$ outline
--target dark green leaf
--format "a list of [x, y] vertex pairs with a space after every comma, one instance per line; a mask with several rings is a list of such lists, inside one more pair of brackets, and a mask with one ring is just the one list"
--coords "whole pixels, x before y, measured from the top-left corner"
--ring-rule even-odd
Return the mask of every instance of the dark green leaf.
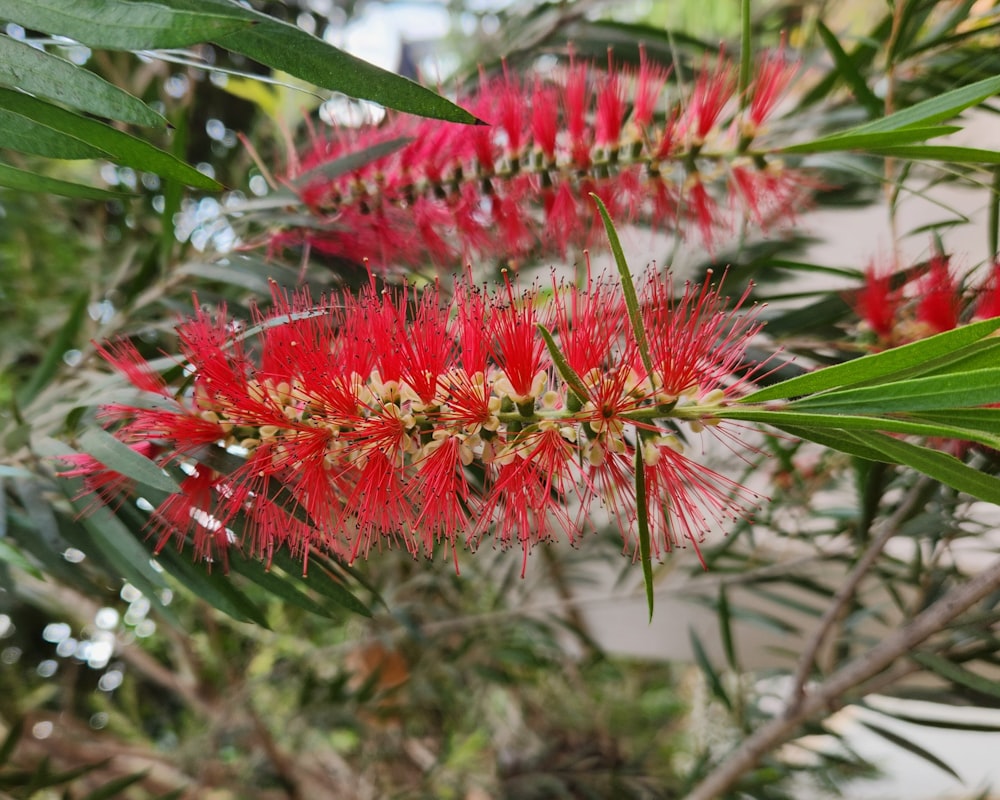
[[732, 701], [722, 684], [721, 678], [712, 665], [697, 634], [693, 628], [688, 627], [689, 636], [695, 660], [705, 677], [713, 695], [723, 703], [728, 710], [732, 711], [734, 707]]
[[[350, 611], [368, 617], [372, 615], [370, 609], [350, 591], [346, 587], [343, 580], [330, 567], [327, 559], [320, 557], [312, 557], [309, 562], [309, 574], [300, 579], [305, 586], [329, 598]], [[273, 562], [291, 576], [302, 566], [295, 562], [284, 550], [274, 554]]]
[[938, 126], [910, 128], [899, 131], [881, 132], [845, 133], [825, 137], [807, 142], [790, 145], [779, 149], [779, 152], [792, 154], [807, 153], [838, 152], [852, 150], [870, 151], [877, 148], [882, 150], [892, 147], [898, 147], [957, 132], [962, 129], [955, 126]]
[[469, 124], [479, 122], [475, 117], [434, 92], [407, 79], [355, 57], [292, 25], [222, 0], [160, 0], [166, 6], [197, 11], [211, 7], [214, 12], [230, 14], [257, 23], [253, 27], [210, 38], [221, 46], [249, 57], [274, 69], [283, 71], [321, 87], [378, 103], [401, 111], [449, 121]]
[[66, 321], [60, 329], [56, 337], [45, 353], [41, 361], [32, 373], [28, 383], [20, 388], [16, 394], [17, 404], [22, 407], [27, 406], [34, 399], [56, 374], [63, 362], [63, 357], [66, 352], [75, 346], [86, 316], [89, 299], [89, 292], [84, 292], [78, 296], [71, 306]]
[[41, 192], [63, 196], [102, 201], [121, 199], [129, 197], [129, 193], [102, 189], [87, 185], [73, 183], [43, 176], [36, 173], [17, 169], [8, 165], [0, 163], [0, 185], [20, 191]]
[[620, 241], [611, 218], [603, 201], [595, 193], [590, 194], [597, 207], [603, 222], [616, 264], [629, 319], [643, 364], [649, 374], [654, 372], [646, 335], [641, 316], [641, 310], [634, 284]]
[[[984, 432], [975, 426], [976, 417], [970, 417], [970, 424], [961, 425], [951, 418], [955, 411], [940, 412], [938, 417], [928, 417], [932, 412], [922, 413], [919, 418], [866, 416], [812, 412], [751, 410], [737, 407], [730, 409], [719, 409], [718, 418], [757, 422], [782, 427], [789, 425], [805, 428], [881, 431], [910, 434], [928, 437], [933, 436], [974, 441], [992, 447], [1000, 447], [1000, 424], [995, 432]], [[1000, 415], [1000, 409], [970, 409], [974, 411], [992, 411]], [[1000, 420], [1000, 417], [984, 417], [984, 422], [991, 419]]]
[[138, 773], [122, 776], [111, 781], [86, 795], [82, 800], [113, 800], [113, 798], [120, 797], [123, 790], [132, 785], [137, 783], [145, 778], [148, 773], [144, 771]]
[[968, 325], [879, 353], [869, 355], [799, 376], [767, 387], [742, 398], [741, 403], [759, 403], [772, 400], [803, 396], [838, 387], [844, 387], [878, 379], [952, 353], [957, 350], [980, 340], [1000, 328], [1000, 317]]
[[213, 37], [244, 28], [252, 23], [247, 19], [229, 14], [216, 14], [203, 9], [190, 12], [169, 8], [164, 4], [127, 0], [0, 0], [0, 18], [16, 23], [28, 29], [68, 37], [90, 47], [115, 50], [145, 50], [183, 47], [207, 41]]
[[0, 748], [0, 765], [7, 764], [24, 732], [24, 718], [20, 718], [12, 724]]
[[788, 404], [788, 409], [812, 411], [819, 413], [864, 415], [983, 406], [1000, 402], [1000, 367], [951, 374], [937, 375], [824, 393], [795, 400]]
[[1000, 91], [1000, 76], [994, 76], [936, 96], [890, 115], [858, 127], [842, 132], [843, 136], [864, 133], [875, 133], [901, 130], [916, 127], [926, 127], [952, 118], [967, 108], [978, 104]]
[[156, 557], [158, 563], [172, 576], [200, 599], [234, 619], [244, 622], [251, 622], [269, 630], [269, 625], [265, 614], [260, 608], [235, 586], [231, 578], [222, 572], [218, 564], [193, 564], [190, 558], [171, 548], [164, 548]]
[[731, 621], [730, 609], [726, 587], [724, 583], [720, 583], [717, 604], [717, 616], [720, 628], [720, 636], [728, 665], [733, 671], [738, 670]]
[[151, 127], [166, 127], [166, 120], [140, 100], [88, 70], [79, 67], [69, 61], [4, 35], [0, 34], [0, 83], [49, 99], [98, 116]]
[[883, 727], [865, 720], [861, 720], [861, 724], [865, 727], [888, 741], [939, 768], [961, 782], [961, 776], [951, 767], [947, 763], [917, 744], [910, 738], [899, 735]]
[[797, 436], [875, 461], [904, 464], [956, 489], [992, 503], [1000, 504], [1000, 479], [984, 473], [965, 464], [953, 456], [939, 451], [906, 442], [880, 433], [839, 430], [822, 430], [808, 429], [797, 426], [780, 426], [784, 430]]
[[[5, 108], [5, 97], [0, 94], [0, 147], [23, 153], [68, 160], [100, 158], [110, 158], [108, 152], [92, 144], [83, 141], [80, 137], [54, 128], [13, 110]], [[8, 91], [0, 89], [0, 93]]]
[[654, 605], [654, 591], [652, 569], [649, 523], [648, 501], [645, 482], [645, 464], [643, 459], [642, 444], [641, 438], [636, 444], [635, 457], [635, 463], [636, 511], [640, 559], [650, 620], [652, 620]]
[[184, 162], [144, 141], [96, 120], [87, 118], [25, 94], [0, 88], [0, 107], [7, 109], [5, 113], [33, 120], [45, 128], [79, 140], [95, 148], [100, 148], [96, 155], [103, 156], [140, 170], [156, 173], [164, 177], [176, 179], [193, 187], [214, 190], [222, 188], [220, 184]]
[[817, 22], [817, 30], [824, 44], [833, 58], [837, 68], [837, 72], [853, 92], [855, 97], [861, 105], [865, 107], [871, 117], [876, 117], [883, 113], [884, 103], [878, 99], [870, 89], [857, 68], [853, 59], [844, 51], [837, 38], [821, 20]]
[[1000, 681], [984, 677], [972, 672], [942, 656], [933, 653], [923, 652], [913, 652], [910, 657], [921, 665], [953, 683], [963, 686], [981, 694], [1000, 699]]
[[869, 152], [873, 155], [913, 160], [925, 160], [944, 161], [952, 163], [983, 163], [1000, 164], [1000, 151], [953, 146], [915, 145], [900, 145], [887, 147], [876, 146], [869, 148]]
[[590, 394], [579, 375], [572, 368], [559, 348], [553, 336], [542, 323], [538, 323], [537, 327], [545, 342], [553, 363], [560, 375], [570, 388], [574, 391], [582, 403]]
[[179, 487], [160, 467], [99, 427], [94, 426], [87, 429], [79, 438], [81, 448], [100, 463], [112, 470], [133, 479], [141, 484], [159, 489], [170, 494], [181, 492]]
[[331, 618], [337, 616], [333, 610], [317, 602], [298, 588], [294, 578], [268, 569], [259, 561], [237, 557], [231, 557], [229, 566], [232, 571], [241, 574], [262, 587], [271, 595], [319, 616]]
[[410, 137], [398, 137], [346, 155], [324, 163], [298, 176], [291, 181], [291, 185], [300, 189], [307, 186], [313, 181], [320, 179], [329, 180], [357, 170], [370, 163], [395, 152], [409, 144], [414, 140]]

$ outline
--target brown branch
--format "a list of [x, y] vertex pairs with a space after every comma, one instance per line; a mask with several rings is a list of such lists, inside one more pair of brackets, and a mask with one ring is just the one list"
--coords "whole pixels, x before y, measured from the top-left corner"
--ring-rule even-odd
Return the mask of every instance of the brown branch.
[[787, 714], [760, 728], [731, 753], [728, 758], [687, 796], [687, 800], [716, 800], [731, 788], [769, 752], [794, 737], [803, 722], [840, 703], [849, 691], [877, 677], [896, 661], [990, 593], [1000, 588], [1000, 558], [985, 570], [953, 589], [915, 618], [910, 624], [891, 635], [866, 653], [845, 665], [814, 690], [806, 694], [792, 714]]
[[883, 521], [878, 535], [849, 574], [821, 619], [814, 633], [807, 643], [796, 669], [786, 715], [792, 717], [804, 699], [805, 686], [812, 670], [817, 654], [829, 632], [856, 591], [860, 583], [874, 565], [890, 539], [897, 534], [900, 526], [916, 509], [923, 493], [932, 480], [924, 476], [914, 484], [894, 513]]

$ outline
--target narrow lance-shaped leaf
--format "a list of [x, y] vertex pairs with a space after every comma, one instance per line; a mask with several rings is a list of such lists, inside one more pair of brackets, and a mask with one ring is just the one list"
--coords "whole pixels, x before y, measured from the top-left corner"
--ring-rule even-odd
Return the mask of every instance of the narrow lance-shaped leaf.
[[978, 341], [1000, 328], [1000, 317], [965, 326], [879, 353], [869, 355], [799, 376], [765, 388], [742, 398], [741, 403], [759, 403], [773, 400], [804, 396], [838, 387], [842, 387], [882, 378], [942, 356]]
[[409, 113], [467, 124], [481, 122], [472, 115], [438, 94], [410, 80], [378, 67], [336, 48], [295, 26], [222, 0], [160, 0], [163, 4], [175, 9], [197, 11], [210, 8], [212, 12], [229, 14], [255, 23], [252, 27], [221, 35], [210, 35], [211, 40], [221, 46], [244, 55], [270, 67], [290, 74], [324, 88], [333, 90]]
[[89, 300], [89, 293], [84, 291], [74, 300], [66, 320], [43, 357], [40, 364], [33, 371], [27, 383], [16, 392], [16, 403], [22, 407], [28, 405], [49, 382], [54, 376], [62, 364], [63, 355], [75, 345], [86, 316], [86, 312]]
[[129, 193], [102, 189], [95, 187], [51, 178], [15, 168], [5, 164], [0, 164], [0, 185], [20, 191], [42, 192], [62, 196], [103, 201], [119, 199], [129, 197]]
[[173, 494], [180, 492], [180, 487], [154, 463], [99, 427], [92, 426], [81, 435], [79, 441], [80, 446], [86, 453], [111, 470], [130, 477], [139, 483]]
[[166, 120], [137, 98], [108, 82], [99, 76], [64, 59], [4, 35], [0, 35], [0, 83], [98, 116], [145, 126], [165, 128]]
[[940, 676], [954, 683], [968, 688], [981, 694], [1000, 699], [1000, 682], [974, 673], [942, 656], [933, 653], [921, 652], [911, 653], [911, 658]]
[[7, 91], [0, 88], [0, 148], [6, 148], [17, 152], [53, 158], [71, 160], [101, 158], [110, 158], [110, 154], [95, 144], [84, 141], [78, 136], [58, 129], [34, 119], [27, 115], [4, 107], [5, 98], [2, 93]]
[[237, 16], [196, 9], [187, 12], [158, 3], [116, 0], [0, 0], [0, 17], [29, 29], [67, 37], [93, 48], [116, 50], [140, 50], [184, 47], [204, 42], [217, 35], [222, 35], [251, 25], [253, 21]]
[[861, 725], [903, 749], [932, 764], [961, 782], [961, 776], [950, 766], [940, 758], [924, 748], [918, 745], [909, 737], [905, 737], [876, 724], [862, 720]]
[[197, 188], [216, 190], [222, 188], [220, 184], [184, 162], [144, 141], [96, 120], [85, 117], [26, 94], [0, 88], [0, 106], [17, 115], [33, 120], [49, 129], [74, 137], [95, 150], [95, 154], [75, 157], [90, 157], [103, 156], [137, 169], [156, 173], [167, 178], [172, 178]]
[[641, 438], [637, 437], [635, 456], [635, 472], [636, 506], [637, 528], [640, 559], [650, 621], [652, 620], [654, 608], [654, 589], [653, 582], [649, 523], [648, 500], [645, 481], [645, 467], [643, 456]]
[[795, 410], [811, 410], [822, 413], [875, 414], [983, 406], [1000, 402], [1000, 367], [951, 374], [935, 375], [859, 388], [829, 392], [792, 401], [788, 406]]
[[643, 364], [651, 377], [654, 372], [646, 335], [642, 320], [638, 298], [625, 256], [612, 220], [603, 201], [594, 193], [590, 193], [602, 218], [619, 274], [624, 298], [629, 319]]

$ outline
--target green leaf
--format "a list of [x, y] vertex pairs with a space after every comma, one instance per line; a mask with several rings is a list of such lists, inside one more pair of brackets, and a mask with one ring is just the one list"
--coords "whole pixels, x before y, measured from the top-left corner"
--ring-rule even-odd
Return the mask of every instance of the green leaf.
[[[0, 146], [17, 152], [68, 160], [102, 158], [110, 158], [109, 152], [82, 140], [77, 136], [49, 126], [18, 112], [5, 108], [5, 98], [0, 93]], [[1, 93], [8, 91], [0, 89]]]
[[838, 387], [843, 387], [884, 378], [897, 372], [920, 365], [931, 360], [948, 355], [961, 348], [979, 341], [1000, 328], [1000, 317], [965, 326], [879, 353], [869, 355], [789, 379], [757, 391], [741, 399], [740, 403], [758, 403], [806, 395]]
[[654, 607], [654, 592], [651, 557], [651, 547], [648, 510], [648, 501], [645, 482], [645, 468], [642, 449], [642, 443], [641, 438], [636, 442], [635, 463], [636, 511], [640, 559], [650, 621], [652, 620]]
[[63, 355], [75, 345], [86, 317], [87, 308], [89, 301], [89, 291], [79, 294], [70, 308], [66, 321], [45, 353], [41, 361], [33, 371], [27, 384], [21, 387], [16, 394], [17, 406], [26, 407], [55, 376], [63, 362]]
[[982, 472], [965, 464], [951, 455], [875, 432], [862, 432], [826, 429], [819, 430], [790, 425], [781, 425], [782, 429], [793, 435], [871, 460], [907, 465], [951, 487], [992, 503], [1000, 504], [1000, 479]]
[[270, 629], [265, 613], [260, 608], [235, 586], [231, 578], [218, 569], [210, 570], [208, 565], [194, 565], [190, 559], [172, 548], [165, 548], [156, 555], [157, 562], [167, 572], [197, 597], [230, 617], [239, 621], [254, 623], [266, 629]]
[[688, 631], [691, 645], [696, 662], [705, 676], [712, 694], [723, 703], [729, 711], [733, 711], [734, 707], [732, 701], [723, 686], [720, 676], [713, 667], [695, 630], [689, 626]]
[[[908, 434], [929, 437], [941, 437], [972, 441], [1000, 449], [1000, 409], [965, 409], [964, 411], [991, 411], [997, 416], [981, 418], [984, 422], [990, 419], [995, 420], [994, 431], [986, 432], [975, 424], [973, 417], [968, 424], [962, 425], [953, 417], [958, 410], [939, 412], [925, 412], [916, 417], [887, 417], [820, 413], [785, 410], [773, 411], [736, 408], [721, 408], [717, 414], [718, 418], [747, 421], [768, 424], [778, 427], [789, 425], [805, 428], [881, 431]], [[940, 416], [927, 416], [936, 413]]]
[[108, 82], [99, 76], [64, 59], [0, 33], [0, 83], [99, 116], [150, 127], [166, 127], [166, 120], [137, 98]]
[[24, 719], [20, 718], [12, 724], [2, 744], [0, 744], [0, 765], [4, 765], [8, 762], [23, 734], [24, 730]]
[[855, 135], [861, 133], [873, 133], [893, 131], [900, 131], [907, 128], [923, 127], [950, 119], [969, 107], [976, 105], [1000, 92], [1000, 76], [994, 76], [936, 96], [890, 115], [842, 133], [841, 135]]
[[[327, 560], [320, 557], [311, 557], [309, 563], [309, 574], [300, 578], [303, 584], [334, 601], [348, 610], [366, 617], [372, 617], [372, 611], [359, 599], [345, 587], [343, 581], [328, 565]], [[273, 562], [291, 576], [303, 566], [292, 559], [285, 550], [281, 550], [273, 555]]]
[[181, 489], [172, 478], [153, 462], [140, 454], [101, 428], [95, 426], [87, 429], [79, 438], [79, 444], [86, 453], [111, 470], [127, 476], [141, 484], [155, 488], [170, 494], [179, 493]]
[[735, 648], [732, 630], [730, 608], [725, 583], [720, 583], [716, 610], [720, 628], [720, 636], [728, 665], [734, 671], [738, 670]]
[[909, 655], [921, 665], [951, 682], [985, 695], [1000, 699], [1000, 681], [984, 677], [972, 672], [940, 655], [926, 652], [914, 652]]
[[583, 403], [590, 394], [582, 380], [565, 358], [553, 336], [542, 323], [538, 323], [537, 327], [543, 338], [553, 362], [562, 378]]
[[4, 537], [0, 537], [0, 562], [10, 565], [41, 580], [44, 580], [43, 573], [33, 564], [18, 550], [13, 547]]
[[823, 393], [792, 401], [787, 407], [793, 410], [808, 410], [829, 414], [854, 414], [858, 415], [974, 407], [1000, 402], [1000, 367], [957, 373], [948, 373], [863, 387]]
[[620, 241], [611, 218], [603, 201], [594, 193], [590, 193], [597, 207], [603, 221], [619, 274], [629, 319], [641, 358], [648, 373], [652, 375], [654, 371], [649, 351], [646, 335], [641, 316], [641, 310], [634, 284]]
[[250, 20], [229, 14], [218, 14], [196, 9], [190, 12], [169, 8], [166, 4], [115, 0], [0, 0], [0, 18], [16, 23], [28, 29], [68, 37], [90, 47], [114, 50], [138, 50], [176, 48], [205, 42], [214, 36], [226, 34], [252, 24]]
[[332, 610], [319, 603], [295, 586], [295, 579], [266, 568], [261, 562], [242, 558], [235, 556], [230, 559], [229, 567], [232, 571], [240, 574], [262, 587], [271, 595], [316, 615], [331, 618], [337, 616]]
[[79, 140], [86, 146], [96, 149], [96, 156], [106, 157], [140, 170], [156, 173], [166, 178], [172, 178], [183, 182], [190, 186], [210, 190], [222, 189], [222, 185], [184, 162], [144, 141], [96, 120], [87, 118], [25, 94], [0, 88], [0, 108], [6, 109], [6, 113], [31, 119], [45, 128]]
[[839, 75], [852, 90], [857, 101], [868, 111], [870, 116], [875, 117], [883, 113], [884, 109], [884, 103], [878, 99], [870, 89], [855, 65], [853, 58], [843, 50], [838, 39], [820, 19], [817, 23], [817, 30], [825, 46], [833, 58]]
[[290, 182], [293, 187], [300, 189], [319, 179], [329, 180], [357, 170], [370, 163], [401, 149], [413, 141], [413, 137], [399, 137], [379, 143], [359, 151], [353, 152], [322, 164], [298, 176]]
[[63, 196], [101, 201], [121, 199], [130, 197], [130, 193], [102, 189], [87, 185], [73, 183], [43, 176], [32, 172], [17, 169], [8, 165], [0, 163], [0, 185], [20, 191], [41, 192]]
[[143, 771], [133, 774], [122, 776], [112, 780], [84, 796], [82, 800], [113, 800], [113, 798], [121, 796], [121, 792], [130, 786], [137, 783], [145, 778], [149, 772]]
[[911, 738], [902, 736], [883, 727], [865, 720], [860, 720], [861, 724], [865, 727], [888, 741], [922, 759], [932, 764], [961, 782], [961, 776], [951, 767], [947, 763], [914, 742]]
[[888, 132], [842, 133], [824, 137], [807, 142], [795, 144], [777, 149], [778, 152], [791, 154], [833, 152], [852, 150], [868, 151], [877, 149], [883, 151], [889, 148], [901, 146], [957, 132], [962, 128], [954, 126], [928, 126]]
[[371, 64], [336, 48], [295, 26], [222, 0], [160, 0], [166, 6], [196, 11], [207, 8], [258, 23], [251, 28], [209, 37], [216, 44], [321, 87], [371, 101], [405, 112], [466, 124], [482, 122], [475, 117], [438, 94], [414, 82]]
[[953, 146], [915, 145], [901, 145], [886, 147], [872, 147], [869, 152], [873, 155], [914, 160], [929, 160], [944, 161], [952, 163], [981, 163], [1000, 164], [1000, 152], [992, 150]]

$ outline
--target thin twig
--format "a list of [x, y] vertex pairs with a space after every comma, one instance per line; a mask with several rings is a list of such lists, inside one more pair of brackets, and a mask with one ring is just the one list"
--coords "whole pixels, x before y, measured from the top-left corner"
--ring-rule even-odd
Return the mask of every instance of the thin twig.
[[932, 481], [923, 475], [914, 485], [892, 515], [882, 522], [878, 535], [849, 574], [821, 619], [813, 635], [808, 641], [797, 666], [786, 712], [787, 716], [794, 715], [804, 698], [805, 687], [813, 668], [817, 654], [833, 626], [850, 600], [855, 594], [860, 583], [874, 565], [890, 539], [896, 535], [902, 523], [916, 510], [925, 489]]
[[[760, 728], [731, 753], [729, 757], [689, 794], [685, 800], [715, 800], [722, 796], [767, 754], [795, 736], [803, 722], [842, 703], [844, 698], [850, 691], [877, 677], [895, 662], [983, 598], [1000, 588], [1000, 559], [996, 559], [987, 569], [962, 584], [956, 586], [902, 629], [891, 635], [866, 653], [849, 662], [803, 698], [792, 715], [784, 715]], [[888, 684], [877, 680], [880, 687]]]

